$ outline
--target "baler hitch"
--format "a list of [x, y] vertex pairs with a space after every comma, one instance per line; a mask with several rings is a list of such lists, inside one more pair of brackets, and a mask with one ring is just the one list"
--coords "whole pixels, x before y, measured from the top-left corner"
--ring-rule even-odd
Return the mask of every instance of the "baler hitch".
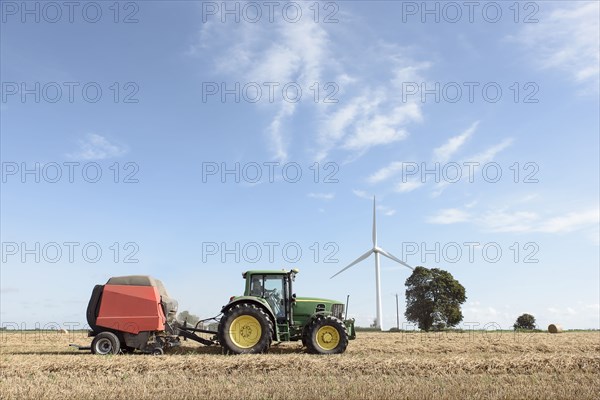
[[206, 319], [198, 321], [194, 327], [188, 326], [187, 324], [187, 320], [184, 321], [182, 326], [178, 326], [178, 335], [183, 337], [186, 339], [190, 339], [198, 342], [204, 345], [209, 346], [219, 343], [215, 340], [211, 340], [200, 337], [195, 332], [211, 334], [215, 335], [219, 332], [213, 330], [205, 329], [198, 328], [198, 326], [206, 321], [217, 320], [218, 316]]

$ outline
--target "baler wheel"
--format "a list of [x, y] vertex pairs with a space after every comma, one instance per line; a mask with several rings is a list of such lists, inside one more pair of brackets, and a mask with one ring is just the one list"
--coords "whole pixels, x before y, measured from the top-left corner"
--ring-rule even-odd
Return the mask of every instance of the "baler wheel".
[[118, 354], [120, 350], [120, 342], [118, 338], [115, 334], [111, 332], [106, 331], [97, 334], [92, 341], [91, 350], [93, 354], [103, 355], [114, 354]]
[[263, 353], [267, 352], [272, 340], [273, 334], [273, 325], [268, 315], [260, 308], [253, 304], [245, 303], [235, 305], [222, 316], [219, 326], [218, 333], [219, 342], [227, 354], [250, 354]]
[[309, 352], [316, 354], [339, 354], [345, 351], [348, 344], [348, 336], [346, 328], [342, 321], [332, 316], [320, 317], [313, 320], [308, 327], [308, 336], [306, 339], [306, 345]]
[[158, 347], [157, 347], [152, 350], [151, 354], [155, 356], [159, 356], [164, 355], [164, 350], [162, 348]]

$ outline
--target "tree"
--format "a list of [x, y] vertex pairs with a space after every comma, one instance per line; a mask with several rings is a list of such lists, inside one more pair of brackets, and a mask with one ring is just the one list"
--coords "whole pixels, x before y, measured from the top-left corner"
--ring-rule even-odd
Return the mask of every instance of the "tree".
[[188, 313], [190, 312], [186, 310], [181, 312], [177, 315], [177, 320], [182, 323], [186, 320], [188, 325], [194, 325], [199, 321], [199, 317], [195, 315]]
[[513, 327], [516, 331], [518, 329], [529, 330], [534, 330], [536, 327], [535, 317], [534, 316], [530, 314], [525, 313], [520, 316], [517, 319]]
[[460, 307], [466, 300], [465, 288], [448, 272], [437, 268], [428, 269], [420, 266], [415, 268], [412, 274], [405, 282], [407, 307], [405, 313], [407, 320], [418, 324], [419, 329], [427, 331], [434, 329], [438, 330], [457, 325], [463, 318]]

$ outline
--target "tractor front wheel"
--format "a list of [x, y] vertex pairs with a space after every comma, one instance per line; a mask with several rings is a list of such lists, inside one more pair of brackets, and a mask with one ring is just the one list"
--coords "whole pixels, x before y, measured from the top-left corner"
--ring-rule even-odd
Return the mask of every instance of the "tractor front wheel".
[[273, 325], [268, 315], [260, 308], [253, 304], [247, 303], [242, 303], [234, 306], [225, 312], [220, 322], [218, 332], [218, 339], [225, 352], [231, 354], [250, 354], [263, 353], [267, 352], [272, 340], [273, 334]]
[[348, 336], [346, 328], [342, 321], [332, 316], [317, 317], [311, 322], [307, 330], [306, 345], [309, 352], [317, 354], [339, 354], [344, 352], [348, 344]]
[[101, 332], [96, 335], [93, 340], [91, 346], [91, 350], [93, 354], [103, 355], [114, 354], [118, 354], [120, 350], [120, 342], [118, 338], [114, 333], [110, 332]]

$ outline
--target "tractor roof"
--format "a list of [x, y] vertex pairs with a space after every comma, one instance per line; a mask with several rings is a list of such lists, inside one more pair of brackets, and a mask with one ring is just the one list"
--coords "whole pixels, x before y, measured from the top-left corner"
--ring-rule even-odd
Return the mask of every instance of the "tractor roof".
[[299, 271], [298, 269], [294, 269], [290, 270], [280, 269], [282, 270], [251, 270], [241, 273], [244, 278], [248, 275], [246, 274], [255, 275], [280, 275], [289, 274], [290, 272], [294, 273], [298, 273]]

